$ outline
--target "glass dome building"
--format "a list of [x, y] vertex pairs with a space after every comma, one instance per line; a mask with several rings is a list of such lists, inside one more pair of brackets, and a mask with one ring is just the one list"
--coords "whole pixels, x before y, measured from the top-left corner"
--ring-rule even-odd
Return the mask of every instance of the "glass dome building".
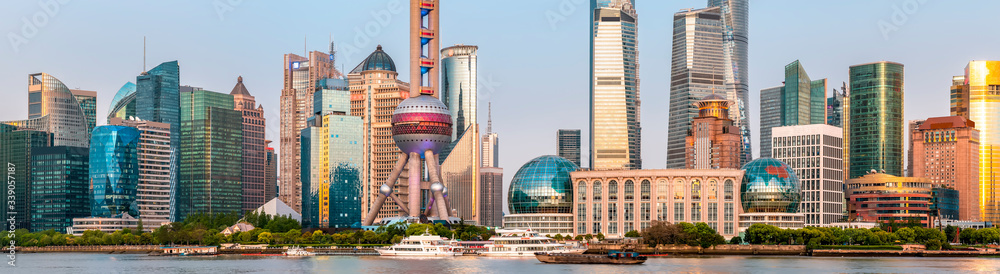
[[801, 199], [801, 183], [792, 169], [784, 162], [771, 158], [759, 158], [748, 163], [742, 168], [745, 172], [741, 185], [741, 200], [744, 213], [797, 213]]
[[570, 161], [562, 157], [550, 155], [536, 157], [522, 166], [516, 173], [511, 182], [508, 193], [508, 202], [510, 214], [553, 213], [572, 213], [573, 198], [572, 193], [572, 182], [569, 173], [575, 171], [580, 167]]

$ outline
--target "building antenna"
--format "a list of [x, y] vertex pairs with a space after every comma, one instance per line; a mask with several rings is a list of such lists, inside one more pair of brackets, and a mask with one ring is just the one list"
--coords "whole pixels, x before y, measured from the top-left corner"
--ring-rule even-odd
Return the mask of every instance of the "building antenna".
[[488, 123], [487, 134], [493, 133], [492, 132], [492, 122], [491, 109], [491, 105], [492, 101], [490, 100], [488, 103]]

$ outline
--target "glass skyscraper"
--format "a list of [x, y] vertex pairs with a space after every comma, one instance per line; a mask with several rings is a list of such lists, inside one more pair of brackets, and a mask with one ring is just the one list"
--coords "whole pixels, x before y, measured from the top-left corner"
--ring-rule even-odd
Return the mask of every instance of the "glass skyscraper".
[[124, 120], [120, 118], [113, 118], [109, 120], [110, 125], [126, 126], [136, 128], [140, 134], [138, 146], [139, 168], [139, 176], [137, 200], [139, 211], [146, 228], [156, 228], [161, 224], [170, 221], [171, 213], [170, 195], [174, 192], [170, 183], [170, 152], [170, 124], [138, 120]]
[[667, 168], [676, 169], [685, 168], [685, 140], [691, 127], [694, 118], [698, 116], [698, 109], [694, 104], [713, 94], [722, 94], [726, 92], [725, 79], [725, 67], [723, 49], [723, 29], [719, 7], [712, 7], [704, 9], [689, 9], [674, 14], [671, 69], [667, 154]]
[[[176, 191], [171, 195], [172, 204], [177, 204], [178, 198], [177, 193], [180, 175], [181, 171], [179, 167], [180, 155], [180, 140], [181, 120], [180, 113], [181, 109], [180, 102], [179, 66], [177, 61], [163, 62], [152, 69], [137, 76], [135, 90], [135, 117], [144, 120], [169, 124], [171, 128], [171, 188]], [[172, 220], [179, 220], [177, 213], [172, 209]], [[122, 89], [127, 89], [131, 86], [126, 84]]]
[[996, 151], [1000, 145], [1000, 116], [996, 115], [1000, 112], [1000, 61], [971, 61], [965, 68], [966, 73], [964, 79], [965, 87], [957, 93], [967, 93], [967, 100], [958, 100], [958, 113], [952, 115], [962, 115], [962, 109], [966, 109], [970, 120], [975, 121], [975, 128], [980, 131], [979, 161], [979, 196], [980, 213], [982, 221], [993, 222], [1000, 222], [1000, 151]]
[[95, 128], [90, 147], [89, 170], [91, 194], [91, 217], [116, 217], [126, 213], [135, 218], [141, 218], [137, 201], [137, 192], [139, 181], [139, 169], [138, 146], [140, 134], [136, 128], [123, 126], [106, 125]]
[[323, 79], [318, 84], [323, 88], [313, 94], [314, 110], [315, 116], [309, 119], [310, 126], [301, 131], [301, 146], [302, 210], [303, 226], [317, 228], [347, 228], [361, 221], [361, 184], [363, 152], [363, 125], [361, 117], [346, 115], [349, 110], [350, 94], [347, 82], [342, 79]]
[[[8, 222], [13, 218], [15, 228], [30, 228], [30, 198], [32, 151], [52, 145], [52, 134], [44, 131], [18, 127], [0, 123], [0, 163], [5, 163], [7, 183], [1, 200], [5, 209], [0, 211], [0, 215], [6, 226], [12, 225]], [[10, 187], [14, 188], [10, 194]]]
[[708, 7], [719, 7], [723, 31], [723, 53], [725, 66], [724, 70], [727, 98], [735, 102], [735, 111], [730, 112], [730, 117], [740, 129], [743, 146], [741, 164], [749, 162], [752, 158], [751, 132], [750, 131], [748, 73], [748, 38], [749, 16], [749, 0], [708, 0]]
[[872, 170], [896, 176], [902, 176], [903, 160], [903, 130], [904, 66], [894, 62], [882, 61], [849, 67], [850, 99], [845, 101], [845, 113], [849, 120], [844, 129], [847, 152], [845, 159], [845, 165], [849, 170], [847, 179], [857, 178], [866, 175]]
[[29, 115], [27, 120], [11, 121], [2, 123], [24, 128], [28, 128], [53, 133], [53, 146], [63, 146], [86, 147], [90, 144], [90, 131], [88, 127], [89, 122], [83, 108], [77, 100], [77, 98], [61, 81], [46, 73], [29, 74], [28, 97], [28, 105]]
[[[465, 131], [473, 124], [477, 124], [477, 107], [478, 103], [477, 94], [477, 54], [478, 46], [470, 45], [457, 45], [442, 49], [440, 65], [441, 71], [441, 83], [440, 100], [451, 110], [453, 127], [452, 133], [453, 143], [441, 151], [440, 161], [444, 162], [447, 157]], [[479, 163], [471, 163], [476, 166]]]
[[785, 74], [784, 85], [777, 87], [761, 90], [761, 116], [760, 121], [761, 136], [760, 141], [761, 157], [771, 157], [772, 139], [771, 129], [775, 127], [816, 124], [827, 124], [827, 100], [826, 93], [827, 79], [811, 80], [804, 68], [799, 61], [795, 60], [784, 67]]
[[96, 127], [96, 117], [97, 99], [97, 95], [95, 91], [77, 90], [70, 90], [76, 99], [83, 111], [84, 116], [86, 119], [89, 133]]
[[31, 169], [32, 176], [31, 181], [31, 231], [42, 231], [51, 229], [66, 234], [66, 228], [72, 226], [72, 218], [87, 217], [91, 214], [89, 191], [89, 149], [81, 147], [56, 146], [33, 149], [31, 155], [32, 160]]
[[638, 67], [637, 16], [633, 0], [591, 0], [590, 15], [590, 168], [600, 170], [627, 169], [641, 169], [641, 156], [640, 149], [641, 141], [639, 82]]
[[827, 124], [838, 127], [842, 127], [843, 112], [843, 108], [842, 108], [846, 91], [846, 82], [841, 92], [839, 92], [835, 89], [833, 91], [833, 95], [827, 98]]
[[190, 214], [198, 213], [219, 214], [242, 212], [242, 186], [241, 182], [242, 168], [243, 137], [241, 112], [234, 109], [234, 100], [232, 95], [185, 87], [186, 91], [180, 93], [181, 109], [181, 143], [180, 177], [177, 210], [180, 222]]

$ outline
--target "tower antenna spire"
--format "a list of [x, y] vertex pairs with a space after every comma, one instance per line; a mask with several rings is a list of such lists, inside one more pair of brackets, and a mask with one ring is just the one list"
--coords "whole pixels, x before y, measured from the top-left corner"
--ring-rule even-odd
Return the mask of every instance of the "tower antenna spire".
[[492, 125], [491, 106], [491, 101], [489, 101], [488, 104], [488, 121], [487, 134], [493, 133], [492, 132]]

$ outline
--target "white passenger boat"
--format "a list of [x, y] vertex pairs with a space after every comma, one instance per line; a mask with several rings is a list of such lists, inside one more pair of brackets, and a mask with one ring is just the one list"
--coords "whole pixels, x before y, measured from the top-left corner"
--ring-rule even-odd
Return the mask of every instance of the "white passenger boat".
[[531, 257], [535, 256], [535, 252], [542, 252], [554, 254], [583, 254], [588, 249], [568, 244], [558, 243], [548, 237], [542, 236], [535, 232], [528, 230], [515, 230], [501, 231], [501, 235], [490, 238], [491, 244], [484, 245], [488, 250], [479, 252], [481, 256], [504, 257]]
[[289, 256], [301, 257], [302, 256], [313, 256], [316, 254], [315, 253], [307, 251], [303, 248], [301, 248], [297, 246], [293, 247], [291, 247], [287, 249], [284, 253], [284, 255]]
[[420, 256], [431, 257], [454, 256], [462, 255], [461, 248], [452, 244], [446, 239], [436, 235], [432, 235], [427, 231], [421, 235], [415, 235], [404, 238], [400, 243], [384, 248], [376, 248], [376, 251], [382, 256]]

